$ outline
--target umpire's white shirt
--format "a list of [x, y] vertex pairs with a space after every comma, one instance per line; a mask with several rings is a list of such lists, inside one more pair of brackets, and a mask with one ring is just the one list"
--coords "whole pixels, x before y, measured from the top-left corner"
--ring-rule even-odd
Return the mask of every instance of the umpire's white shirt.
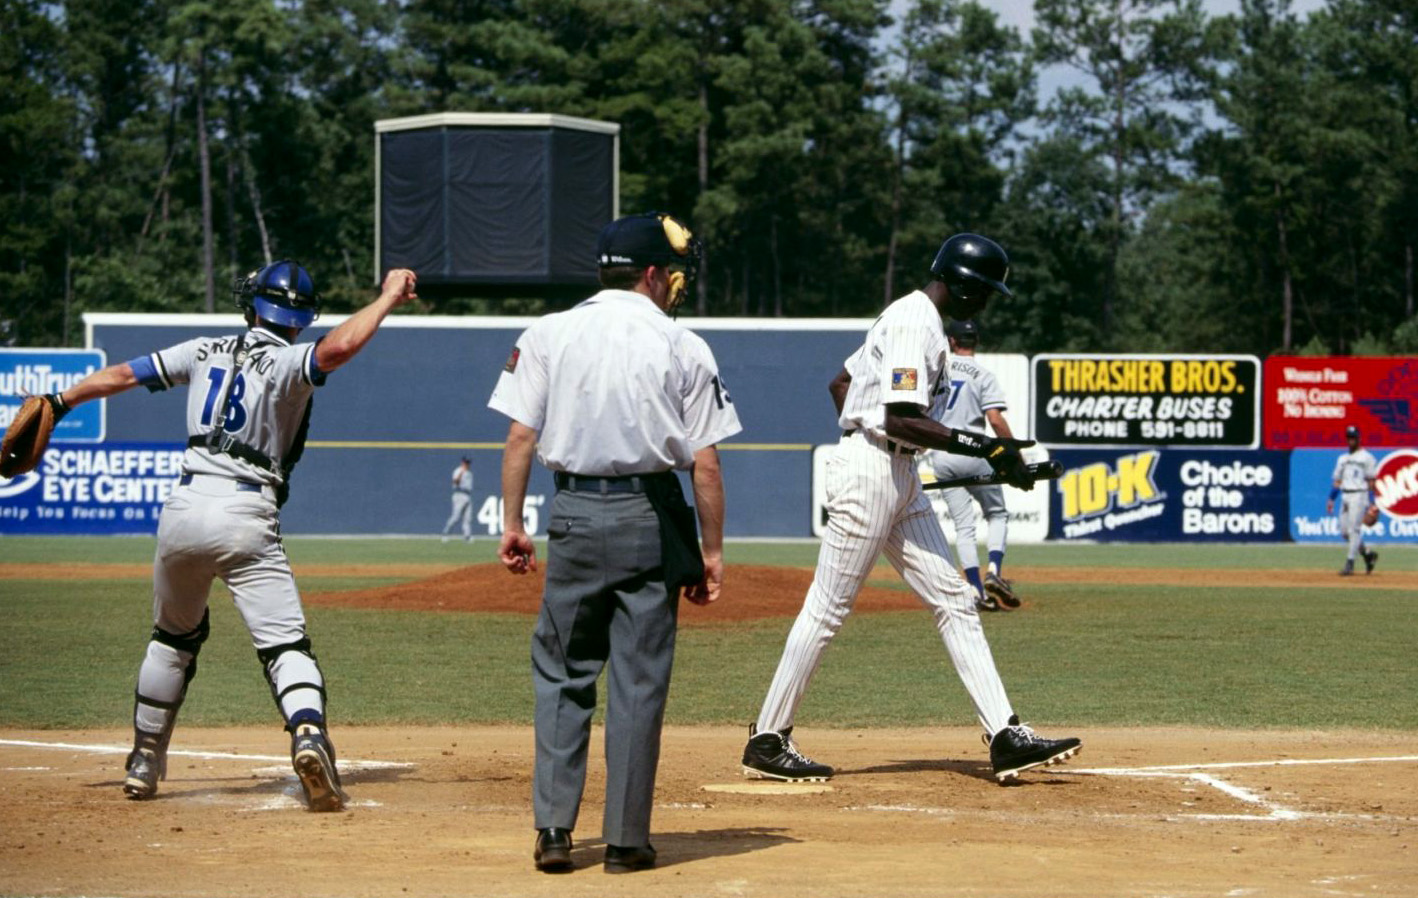
[[949, 352], [940, 312], [924, 292], [915, 291], [891, 303], [872, 325], [862, 346], [847, 359], [845, 366], [851, 379], [838, 424], [845, 430], [862, 429], [879, 438], [885, 439], [886, 404], [902, 402], [914, 404], [924, 409], [931, 408], [935, 395], [943, 394], [942, 381], [949, 364]]
[[694, 452], [740, 432], [741, 425], [706, 341], [671, 319], [645, 295], [623, 290], [603, 290], [569, 310], [544, 316], [527, 329], [519, 339], [487, 405], [539, 433], [537, 457], [549, 470], [596, 476], [643, 474], [692, 467]]

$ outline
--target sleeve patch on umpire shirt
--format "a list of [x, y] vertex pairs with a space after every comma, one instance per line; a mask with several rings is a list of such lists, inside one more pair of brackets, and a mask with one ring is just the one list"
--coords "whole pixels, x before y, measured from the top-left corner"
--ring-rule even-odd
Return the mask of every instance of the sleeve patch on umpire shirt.
[[917, 369], [911, 368], [897, 368], [892, 370], [891, 389], [898, 391], [915, 391], [917, 387]]
[[515, 373], [516, 368], [520, 357], [520, 348], [514, 347], [503, 369], [510, 373]]

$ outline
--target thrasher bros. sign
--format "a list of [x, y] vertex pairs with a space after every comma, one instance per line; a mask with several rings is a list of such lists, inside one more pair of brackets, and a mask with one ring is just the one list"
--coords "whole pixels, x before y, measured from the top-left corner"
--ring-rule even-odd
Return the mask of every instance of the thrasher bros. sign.
[[1033, 435], [1041, 444], [1053, 446], [1104, 446], [1115, 447], [1179, 445], [1254, 448], [1259, 444], [1258, 407], [1260, 360], [1252, 355], [1116, 355], [1044, 354], [1033, 358]]

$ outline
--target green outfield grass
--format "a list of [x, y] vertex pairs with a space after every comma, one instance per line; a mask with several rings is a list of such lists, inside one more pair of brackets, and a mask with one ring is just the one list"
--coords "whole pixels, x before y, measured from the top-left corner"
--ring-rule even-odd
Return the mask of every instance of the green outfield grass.
[[[1418, 596], [1401, 589], [1350, 589], [1333, 573], [1343, 556], [1340, 546], [1041, 546], [1012, 547], [1009, 564], [1031, 604], [1023, 613], [987, 615], [985, 627], [1015, 706], [1031, 722], [1053, 726], [1134, 725], [1418, 729], [1418, 680], [1412, 657], [1418, 642]], [[309, 607], [317, 653], [330, 681], [332, 718], [339, 724], [530, 722], [529, 616], [452, 614]], [[0, 725], [43, 728], [127, 725], [134, 680], [151, 624], [151, 588], [145, 576], [99, 581], [0, 581]], [[824, 660], [798, 717], [802, 726], [946, 725], [971, 723], [974, 716], [926, 612], [852, 615]], [[791, 620], [776, 619], [714, 628], [682, 629], [668, 717], [672, 723], [746, 723], [756, 714]], [[185, 725], [275, 723], [276, 714], [255, 656], [223, 587], [213, 589], [213, 630], [182, 716]], [[1283, 568], [1315, 571], [1313, 589], [1028, 584], [1028, 565], [1099, 567], [1142, 567]], [[427, 540], [291, 540], [288, 547], [295, 564], [490, 562], [496, 547], [490, 538], [471, 546]], [[0, 561], [148, 563], [152, 539], [0, 539]], [[812, 543], [732, 543], [725, 552], [730, 563], [812, 565], [817, 553]], [[389, 577], [303, 577], [306, 592], [377, 586]], [[1380, 572], [1418, 570], [1418, 547], [1384, 547]]]

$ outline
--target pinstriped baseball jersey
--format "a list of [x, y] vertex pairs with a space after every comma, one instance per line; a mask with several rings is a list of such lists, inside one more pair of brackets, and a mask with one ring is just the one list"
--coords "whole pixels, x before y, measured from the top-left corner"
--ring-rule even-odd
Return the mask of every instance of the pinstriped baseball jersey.
[[814, 579], [791, 631], [756, 724], [758, 732], [781, 732], [792, 726], [797, 709], [826, 648], [851, 611], [861, 587], [883, 553], [927, 608], [984, 728], [991, 734], [1006, 726], [1012, 710], [976, 611], [976, 593], [959, 575], [949, 547], [919, 478], [916, 453], [891, 449], [885, 438], [885, 405], [899, 401], [929, 407], [949, 360], [941, 317], [930, 297], [918, 291], [894, 302], [872, 325], [861, 348], [849, 358], [846, 367], [852, 377], [840, 421], [846, 431], [825, 464], [828, 525], [821, 545]]
[[887, 307], [868, 331], [864, 344], [846, 360], [845, 367], [852, 379], [838, 420], [843, 430], [862, 429], [884, 440], [886, 404], [902, 402], [911, 403], [926, 409], [930, 408], [943, 381], [949, 358], [949, 350], [940, 314], [925, 292], [916, 291], [897, 300]]
[[[315, 343], [293, 344], [259, 326], [247, 332], [244, 341], [245, 360], [233, 378], [236, 336], [199, 337], [130, 361], [137, 380], [154, 393], [182, 384], [190, 384], [187, 400], [187, 428], [189, 436], [203, 435], [213, 430], [221, 418], [217, 406], [226, 395], [225, 431], [265, 455], [277, 465], [294, 443], [314, 388], [325, 383], [325, 375], [315, 366]], [[188, 448], [183, 463], [184, 473], [209, 474], [273, 485], [281, 483], [281, 475], [225, 453], [211, 453], [202, 448]]]

